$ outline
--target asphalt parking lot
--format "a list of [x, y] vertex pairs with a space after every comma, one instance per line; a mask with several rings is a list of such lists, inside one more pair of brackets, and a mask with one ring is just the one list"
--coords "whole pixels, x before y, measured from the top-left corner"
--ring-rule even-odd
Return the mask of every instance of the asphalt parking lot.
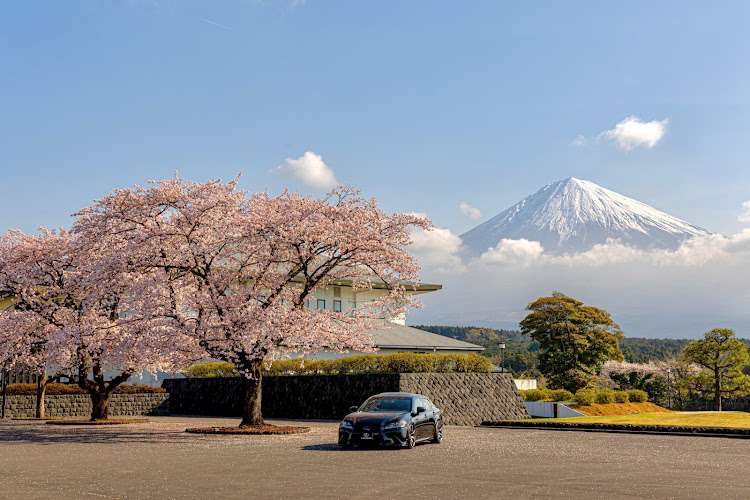
[[382, 499], [429, 498], [748, 498], [750, 494], [750, 440], [677, 436], [631, 435], [526, 429], [490, 429], [447, 426], [444, 443], [420, 445], [412, 450], [340, 450], [336, 445], [337, 422], [282, 422], [312, 427], [311, 433], [286, 436], [240, 436], [198, 435], [183, 433], [186, 427], [235, 425], [237, 419], [158, 417], [148, 424], [90, 428], [54, 426], [32, 421], [0, 422], [0, 498], [116, 498], [120, 499], [173, 498], [373, 498]]

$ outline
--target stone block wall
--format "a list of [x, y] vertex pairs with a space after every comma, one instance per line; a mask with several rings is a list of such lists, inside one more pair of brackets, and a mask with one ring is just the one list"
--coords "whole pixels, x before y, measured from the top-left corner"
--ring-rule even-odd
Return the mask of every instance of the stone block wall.
[[435, 373], [400, 374], [400, 391], [426, 395], [442, 412], [446, 424], [455, 425], [479, 425], [485, 421], [512, 420], [530, 418], [523, 399], [510, 374], [492, 373], [487, 374], [465, 373], [440, 374]]
[[[360, 404], [373, 394], [399, 391], [399, 376], [392, 374], [365, 375], [295, 376], [267, 376], [263, 378], [262, 407], [263, 415], [268, 418], [323, 419], [339, 419], [349, 413], [349, 407]], [[241, 413], [242, 383], [240, 377], [224, 378], [168, 379], [164, 381], [163, 386], [170, 394], [170, 413], [174, 414], [240, 417]]]
[[[382, 392], [409, 392], [420, 393], [431, 399], [443, 412], [446, 423], [456, 425], [478, 425], [485, 421], [530, 418], [511, 376], [507, 374], [452, 374], [425, 373], [421, 374], [370, 374], [360, 375], [274, 376], [263, 377], [262, 415], [269, 418], [322, 419], [340, 419], [348, 413], [350, 406], [359, 405], [370, 396]], [[241, 378], [207, 378], [203, 379], [168, 379], [162, 384], [170, 394], [170, 414], [230, 416], [240, 417]]]
[[[169, 394], [163, 393], [154, 394], [114, 394], [110, 396], [110, 416], [169, 415]], [[92, 407], [89, 395], [85, 394], [74, 394], [70, 395], [45, 395], [45, 417], [87, 417], [91, 415]], [[15, 417], [34, 417], [36, 408], [36, 395], [9, 395], [6, 401], [6, 414]]]

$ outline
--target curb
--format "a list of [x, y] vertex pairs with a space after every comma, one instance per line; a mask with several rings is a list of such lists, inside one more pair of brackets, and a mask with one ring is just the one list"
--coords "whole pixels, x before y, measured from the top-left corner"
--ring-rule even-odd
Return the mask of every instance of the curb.
[[707, 437], [719, 437], [745, 439], [750, 439], [750, 429], [716, 428], [698, 427], [664, 426], [645, 425], [574, 423], [540, 422], [520, 422], [502, 421], [500, 422], [483, 422], [480, 427], [495, 428], [524, 429], [537, 429], [563, 431], [600, 432], [615, 433], [659, 435], [698, 436]]

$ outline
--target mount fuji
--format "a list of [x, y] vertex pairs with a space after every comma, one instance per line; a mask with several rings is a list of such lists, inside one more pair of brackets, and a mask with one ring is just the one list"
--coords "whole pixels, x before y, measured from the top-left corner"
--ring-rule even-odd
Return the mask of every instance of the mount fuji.
[[616, 239], [625, 244], [641, 249], [675, 249], [688, 238], [713, 234], [709, 231], [676, 218], [640, 202], [599, 186], [594, 182], [570, 178], [549, 184], [496, 216], [461, 235], [463, 244], [471, 256], [478, 256], [495, 246], [503, 239], [526, 239], [532, 241], [539, 241], [546, 251], [555, 254], [583, 252], [610, 239]]

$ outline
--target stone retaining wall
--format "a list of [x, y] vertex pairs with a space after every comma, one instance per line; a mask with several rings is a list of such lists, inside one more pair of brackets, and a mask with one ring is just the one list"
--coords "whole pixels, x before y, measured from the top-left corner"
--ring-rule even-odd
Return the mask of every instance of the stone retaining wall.
[[510, 374], [492, 373], [488, 374], [470, 373], [441, 374], [431, 373], [415, 373], [413, 374], [401, 374], [400, 391], [424, 394], [442, 411], [446, 424], [459, 425], [479, 425], [485, 421], [493, 421], [529, 418], [528, 412], [521, 395]]
[[[511, 376], [507, 374], [459, 374], [421, 373], [412, 374], [321, 375], [317, 376], [268, 376], [263, 379], [262, 411], [264, 416], [270, 418], [283, 418], [340, 419], [348, 413], [350, 406], [359, 405], [369, 396], [382, 392], [409, 392], [420, 393], [428, 397], [442, 410], [446, 424], [458, 425], [480, 425], [483, 421], [530, 418]], [[241, 413], [241, 378], [206, 378], [202, 379], [166, 379], [162, 385], [170, 394], [170, 414], [229, 416], [239, 417]]]
[[[110, 396], [110, 416], [169, 415], [169, 394], [162, 393], [146, 394], [114, 394]], [[45, 417], [90, 417], [92, 409], [90, 396], [86, 394], [74, 394], [70, 395], [45, 395]], [[19, 417], [34, 417], [36, 408], [36, 395], [8, 395], [6, 406], [6, 416]]]

